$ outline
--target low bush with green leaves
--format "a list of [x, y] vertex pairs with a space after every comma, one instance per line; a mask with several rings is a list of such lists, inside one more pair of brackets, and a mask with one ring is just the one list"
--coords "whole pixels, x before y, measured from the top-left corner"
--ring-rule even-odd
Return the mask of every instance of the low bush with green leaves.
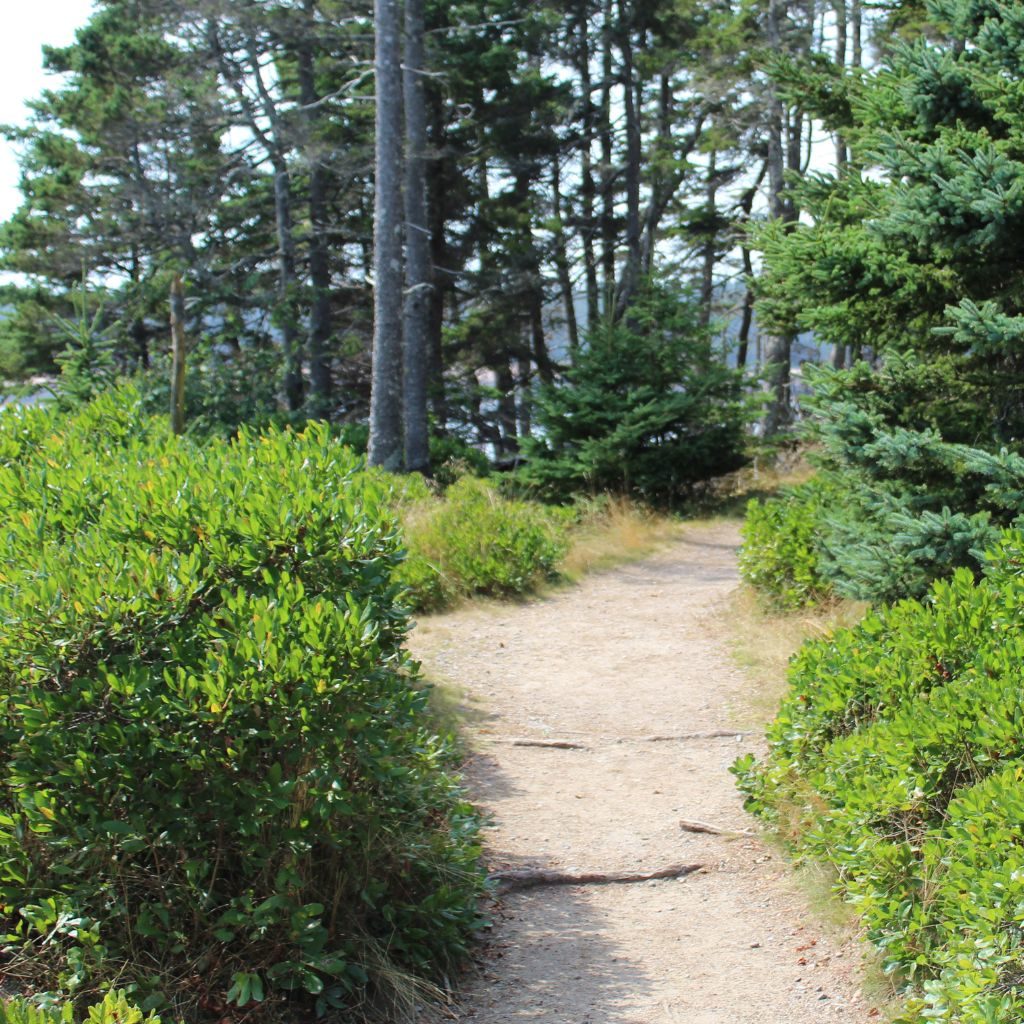
[[830, 593], [831, 587], [823, 572], [817, 541], [834, 496], [833, 491], [819, 479], [814, 479], [766, 500], [752, 499], [747, 506], [739, 564], [742, 577], [772, 604], [783, 609], [793, 609], [815, 603]]
[[274, 429], [198, 446], [143, 414], [137, 393], [120, 389], [62, 419], [54, 410], [7, 411], [0, 418], [0, 619], [0, 933], [5, 959], [38, 989], [83, 995], [118, 982], [147, 1010], [164, 1008], [190, 1019], [292, 995], [323, 1011], [401, 982], [442, 972], [462, 953], [479, 917], [478, 822], [450, 775], [451, 746], [432, 731], [426, 695], [403, 648], [408, 622], [395, 576], [403, 558], [389, 484], [316, 424], [299, 433]]
[[789, 694], [769, 733], [770, 753], [762, 763], [745, 757], [735, 767], [750, 807], [790, 834], [801, 853], [829, 861], [837, 868], [843, 892], [856, 904], [868, 934], [883, 952], [887, 967], [911, 985], [903, 1022], [937, 1020], [967, 1024], [1009, 1024], [1024, 1016], [1024, 695], [1019, 680], [1024, 648], [1024, 534], [1009, 530], [988, 556], [982, 580], [965, 568], [933, 586], [925, 601], [908, 600], [869, 614], [860, 626], [808, 644], [792, 664]]
[[[84, 1024], [160, 1024], [160, 1017], [151, 1011], [147, 1014], [131, 1001], [123, 990], [108, 991], [102, 999], [88, 1006], [81, 1018]], [[71, 1001], [59, 1005], [37, 1005], [24, 999], [0, 1000], [0, 1024], [72, 1024], [76, 1020], [75, 1009]]]
[[403, 483], [397, 501], [409, 552], [396, 577], [406, 586], [411, 604], [418, 610], [437, 609], [456, 599], [472, 595], [509, 596], [526, 593], [539, 583], [556, 575], [557, 566], [568, 547], [568, 518], [561, 511], [503, 496], [493, 482], [464, 475], [437, 497], [418, 477]]

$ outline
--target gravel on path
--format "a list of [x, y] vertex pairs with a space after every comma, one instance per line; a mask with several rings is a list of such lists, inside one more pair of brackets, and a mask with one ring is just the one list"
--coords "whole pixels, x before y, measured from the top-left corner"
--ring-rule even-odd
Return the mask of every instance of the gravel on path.
[[[465, 769], [470, 796], [494, 819], [485, 841], [490, 869], [538, 868], [587, 872], [650, 871], [674, 863], [702, 863], [705, 869], [682, 878], [621, 885], [540, 887], [506, 895], [491, 911], [494, 927], [443, 1019], [488, 1024], [534, 1021], [559, 1024], [861, 1024], [879, 1019], [860, 995], [861, 952], [854, 938], [832, 935], [815, 920], [783, 857], [750, 832], [758, 827], [743, 810], [728, 768], [737, 755], [762, 744], [748, 677], [737, 667], [728, 647], [728, 601], [737, 585], [738, 528], [731, 522], [689, 526], [680, 540], [651, 558], [586, 578], [580, 585], [522, 605], [474, 604], [421, 622], [410, 642], [428, 677], [450, 684], [465, 698], [472, 755]], [[679, 820], [709, 822], [734, 836], [683, 831]], [[565, 742], [565, 746], [522, 745], [523, 741]]]

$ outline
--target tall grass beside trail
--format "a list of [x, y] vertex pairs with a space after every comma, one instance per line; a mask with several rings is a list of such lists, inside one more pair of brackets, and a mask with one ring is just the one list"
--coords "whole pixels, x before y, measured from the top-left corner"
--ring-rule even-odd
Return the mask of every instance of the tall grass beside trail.
[[681, 534], [681, 520], [646, 508], [626, 498], [610, 496], [585, 501], [576, 507], [567, 549], [558, 566], [559, 577], [571, 582], [577, 581], [587, 574], [644, 557]]
[[81, 1006], [112, 985], [123, 987], [142, 1010], [184, 1020], [349, 1012], [368, 1001], [397, 1004], [460, 959], [479, 920], [478, 820], [457, 789], [449, 743], [434, 731], [425, 693], [403, 648], [408, 622], [395, 576], [404, 559], [389, 486], [317, 424], [300, 433], [275, 430], [197, 446], [141, 413], [137, 394], [126, 388], [102, 397], [64, 420], [51, 410], [8, 410], [0, 419], [0, 751], [0, 923], [5, 989], [71, 997]]
[[1021, 684], [1024, 637], [1024, 533], [1009, 530], [988, 554], [983, 579], [964, 569], [933, 585], [924, 601], [907, 600], [869, 612], [857, 626], [840, 629], [805, 644], [791, 664], [788, 693], [768, 734], [770, 752], [762, 760], [745, 757], [734, 766], [749, 807], [783, 832], [800, 855], [830, 865], [904, 998], [895, 1020], [903, 1024], [944, 1021], [954, 1024], [1013, 1024], [1024, 1018], [1024, 694]]

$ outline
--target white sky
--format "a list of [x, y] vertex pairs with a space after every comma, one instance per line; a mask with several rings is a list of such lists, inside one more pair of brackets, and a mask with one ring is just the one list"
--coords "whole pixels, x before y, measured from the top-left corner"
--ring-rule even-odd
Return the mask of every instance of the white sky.
[[[24, 6], [17, 7], [8, 0], [3, 5], [3, 26], [0, 32], [0, 124], [23, 124], [29, 114], [24, 104], [38, 95], [54, 81], [43, 72], [41, 49], [44, 44], [65, 45], [73, 40], [75, 30], [87, 21], [92, 7], [92, 0], [31, 0]], [[5, 140], [0, 140], [0, 220], [7, 220], [19, 204], [18, 169], [13, 146]]]

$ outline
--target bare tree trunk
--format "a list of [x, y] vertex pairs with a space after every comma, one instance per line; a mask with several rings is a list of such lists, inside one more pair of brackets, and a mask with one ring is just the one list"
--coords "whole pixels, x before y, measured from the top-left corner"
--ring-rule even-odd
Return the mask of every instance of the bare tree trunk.
[[404, 461], [402, 394], [402, 312], [403, 278], [402, 255], [403, 217], [401, 187], [402, 145], [402, 87], [399, 0], [375, 0], [374, 9], [376, 88], [375, 191], [374, 216], [374, 326], [368, 458], [370, 465], [400, 472]]
[[745, 277], [747, 285], [743, 303], [741, 324], [738, 338], [739, 342], [737, 360], [739, 368], [745, 367], [748, 359], [749, 344], [755, 303], [755, 297], [752, 285], [754, 275], [751, 251], [748, 241], [749, 224], [754, 201], [768, 170], [767, 159], [763, 164], [754, 182], [742, 195], [738, 205], [742, 213], [740, 220], [743, 232], [740, 245]]
[[537, 284], [531, 299], [530, 331], [531, 343], [531, 349], [541, 380], [546, 384], [552, 384], [554, 379], [555, 368], [550, 355], [545, 335], [543, 317], [543, 297], [542, 285], [538, 267], [536, 280]]
[[[836, 47], [835, 58], [837, 66], [841, 70], [845, 69], [846, 65], [848, 46], [848, 13], [846, 0], [833, 0], [836, 22]], [[836, 160], [837, 172], [841, 173], [847, 165], [849, 156], [848, 151], [847, 141], [842, 132], [837, 132], [835, 141], [836, 149]]]
[[[665, 209], [677, 187], [670, 181], [665, 181], [662, 174], [652, 174], [651, 195], [643, 227], [641, 267], [643, 276], [648, 276], [652, 273], [655, 250], [655, 234], [661, 214], [657, 212]], [[660, 77], [658, 116], [658, 156], [660, 160], [670, 160], [675, 156], [672, 132], [674, 117], [674, 108], [671, 77], [664, 72]], [[694, 132], [693, 139], [698, 136], [699, 130]], [[638, 88], [638, 103], [640, 97]]]
[[642, 143], [639, 106], [633, 56], [631, 27], [628, 23], [625, 0], [619, 0], [622, 38], [620, 44], [623, 67], [623, 103], [626, 137], [625, 189], [626, 193], [626, 262], [617, 290], [615, 305], [615, 316], [618, 320], [626, 313], [640, 284], [643, 257], [641, 245], [640, 190]]
[[430, 317], [434, 287], [431, 258], [426, 169], [428, 140], [425, 89], [425, 20], [423, 0], [405, 0], [405, 52], [404, 85], [406, 140], [405, 189], [406, 281], [403, 317], [403, 393], [405, 468], [411, 472], [428, 473], [430, 468], [427, 402]]
[[500, 432], [499, 460], [512, 458], [517, 455], [519, 450], [518, 437], [518, 416], [515, 381], [509, 360], [504, 360], [495, 367], [497, 388], [499, 393], [498, 404], [498, 424]]
[[517, 360], [518, 392], [517, 412], [518, 416], [518, 435], [521, 440], [532, 436], [532, 375], [529, 361]]
[[302, 362], [297, 321], [296, 302], [298, 285], [295, 244], [292, 216], [290, 175], [284, 161], [275, 162], [274, 192], [276, 225], [278, 246], [278, 305], [276, 318], [281, 332], [285, 368], [284, 385], [286, 400], [289, 410], [294, 412], [301, 408], [303, 397]]
[[708, 164], [705, 197], [705, 207], [708, 219], [708, 231], [702, 247], [700, 304], [699, 323], [706, 328], [711, 322], [714, 294], [714, 272], [717, 255], [717, 242], [715, 230], [715, 217], [717, 210], [717, 195], [718, 185], [717, 152], [713, 148], [708, 156]]
[[613, 46], [612, 31], [613, 11], [612, 0], [604, 0], [602, 32], [602, 91], [599, 113], [602, 168], [601, 173], [602, 213], [601, 217], [603, 314], [609, 313], [609, 303], [614, 293], [616, 277], [615, 184], [614, 154], [611, 117], [611, 102], [613, 79]]
[[[763, 386], [770, 396], [763, 421], [763, 431], [766, 438], [775, 435], [792, 421], [791, 384], [792, 332], [762, 335], [764, 367]], [[786, 132], [789, 119], [776, 87], [772, 83], [769, 87], [768, 162], [769, 196], [769, 211], [771, 216], [787, 222], [794, 220], [792, 202], [785, 192], [785, 170], [792, 157], [792, 132]], [[780, 52], [782, 44], [781, 22], [784, 14], [783, 7], [785, 0], [769, 0], [768, 29], [768, 43], [772, 52]]]
[[150, 369], [150, 357], [147, 328], [144, 320], [140, 317], [134, 317], [131, 322], [130, 333], [133, 342], [136, 364], [139, 369], [146, 370]]
[[[746, 368], [748, 357], [750, 334], [753, 321], [754, 299], [754, 293], [752, 288], [749, 284], [746, 289], [742, 308], [741, 323], [738, 336], [737, 363], [738, 368]], [[753, 271], [750, 249], [743, 245], [742, 254], [745, 274], [751, 278]]]
[[185, 428], [185, 379], [186, 357], [185, 321], [186, 313], [183, 283], [181, 276], [176, 274], [173, 279], [170, 294], [170, 321], [172, 340], [172, 361], [171, 404], [170, 415], [172, 432], [176, 435], [181, 435]]
[[579, 25], [580, 39], [579, 66], [584, 106], [583, 111], [583, 138], [581, 150], [581, 186], [582, 220], [581, 228], [587, 301], [587, 327], [592, 328], [596, 324], [600, 315], [598, 278], [594, 241], [596, 228], [595, 211], [595, 199], [596, 191], [591, 150], [594, 128], [593, 86], [590, 67], [591, 55], [586, 5], [582, 5]]
[[562, 295], [570, 353], [570, 357], [574, 361], [579, 348], [579, 334], [563, 219], [559, 156], [556, 154], [552, 163], [552, 192], [553, 212], [555, 221], [554, 258], [558, 280]]
[[[331, 276], [327, 236], [328, 222], [325, 171], [319, 151], [318, 128], [323, 115], [316, 83], [312, 39], [305, 33], [297, 51], [297, 69], [305, 132], [305, 150], [309, 169], [308, 206], [310, 219], [309, 268], [312, 296], [308, 334], [308, 353], [311, 385], [309, 398], [312, 415], [317, 416], [329, 415], [332, 403], [332, 380], [329, 347], [332, 333], [331, 312]], [[313, 0], [304, 0], [304, 7], [312, 29]]]
[[851, 0], [851, 9], [852, 61], [855, 68], [863, 68], [862, 14], [861, 0]]
[[446, 244], [444, 203], [445, 159], [436, 151], [443, 134], [444, 110], [437, 90], [430, 90], [427, 98], [431, 129], [435, 139], [435, 152], [427, 163], [428, 215], [430, 219], [430, 256], [434, 285], [431, 295], [428, 341], [428, 395], [437, 430], [443, 434], [447, 430], [448, 414], [445, 387], [445, 373], [443, 343], [443, 332], [446, 295], [454, 286], [454, 274], [439, 269], [450, 265]]

